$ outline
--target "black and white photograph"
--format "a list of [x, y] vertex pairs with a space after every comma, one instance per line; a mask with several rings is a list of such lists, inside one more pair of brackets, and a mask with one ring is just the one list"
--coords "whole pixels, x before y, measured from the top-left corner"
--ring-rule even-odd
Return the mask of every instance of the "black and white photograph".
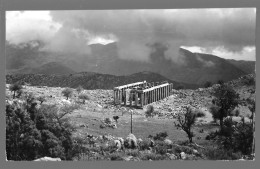
[[196, 161], [222, 160], [235, 161], [255, 161], [255, 125], [256, 89], [256, 8], [205, 8], [159, 9], [49, 10], [11, 10], [5, 12], [5, 135], [6, 161], [127, 161]]

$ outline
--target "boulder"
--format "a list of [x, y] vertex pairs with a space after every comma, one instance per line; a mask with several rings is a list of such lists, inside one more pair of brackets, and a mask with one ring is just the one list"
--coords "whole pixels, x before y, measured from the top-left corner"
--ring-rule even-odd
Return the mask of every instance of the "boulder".
[[117, 148], [117, 151], [121, 150], [122, 146], [120, 141], [118, 140], [114, 140], [114, 144]]
[[184, 160], [188, 157], [187, 156], [184, 152], [181, 152], [180, 155], [181, 155], [181, 159]]
[[164, 142], [166, 145], [171, 145], [172, 143], [173, 142], [169, 139], [165, 139]]
[[61, 161], [61, 159], [59, 158], [43, 157], [35, 160], [33, 161]]
[[127, 161], [140, 161], [140, 159], [138, 157], [128, 156], [127, 157], [123, 157], [124, 160]]
[[140, 138], [137, 140], [139, 144], [140, 143], [144, 141]]
[[166, 154], [170, 159], [171, 160], [177, 160], [178, 157], [174, 154], [166, 153]]
[[127, 148], [132, 148], [133, 149], [137, 147], [137, 140], [135, 136], [136, 135], [130, 134], [126, 137], [126, 138], [124, 142], [124, 146]]
[[199, 152], [195, 149], [193, 149], [193, 154], [198, 155], [199, 155]]
[[124, 139], [121, 137], [120, 137], [117, 139], [121, 142], [122, 146], [124, 143]]

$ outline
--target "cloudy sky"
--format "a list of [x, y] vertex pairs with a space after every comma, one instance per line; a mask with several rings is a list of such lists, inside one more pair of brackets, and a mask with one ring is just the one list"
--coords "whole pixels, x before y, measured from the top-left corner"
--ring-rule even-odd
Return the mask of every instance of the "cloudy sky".
[[181, 9], [147, 10], [86, 10], [82, 11], [78, 10], [72, 11], [6, 11], [6, 38], [10, 43], [17, 44], [34, 40], [39, 40], [43, 41], [45, 45], [41, 50], [56, 52], [74, 53], [91, 55], [91, 50], [87, 45], [97, 43], [107, 44], [113, 42], [117, 42], [118, 52], [120, 57], [126, 59], [134, 59], [142, 61], [148, 61], [152, 50], [149, 44], [160, 43], [167, 45], [168, 49], [165, 53], [165, 57], [175, 59], [179, 48], [182, 47], [194, 52], [200, 52], [212, 54], [228, 59], [245, 60], [255, 60], [255, 36], [256, 8], [228, 8], [224, 9]]

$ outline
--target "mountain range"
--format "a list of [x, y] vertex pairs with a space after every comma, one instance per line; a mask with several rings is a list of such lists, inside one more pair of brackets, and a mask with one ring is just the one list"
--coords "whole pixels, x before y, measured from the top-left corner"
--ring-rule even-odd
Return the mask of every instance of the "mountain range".
[[201, 85], [208, 81], [214, 83], [219, 80], [228, 81], [235, 79], [243, 75], [254, 73], [255, 69], [255, 61], [240, 61], [224, 59], [214, 55], [199, 53], [193, 53], [182, 48], [179, 49], [178, 57], [183, 61], [182, 63], [173, 61], [165, 56], [168, 47], [160, 43], [151, 44], [153, 51], [150, 56], [150, 62], [141, 62], [137, 60], [132, 60], [122, 59], [118, 54], [117, 43], [111, 43], [106, 45], [98, 44], [89, 45], [91, 52], [90, 56], [81, 54], [75, 55], [66, 53], [50, 52], [42, 50], [44, 43], [39, 41], [33, 41], [29, 43], [16, 45], [6, 42], [6, 70], [7, 74], [25, 74], [66, 75], [71, 74], [77, 76], [79, 72], [94, 72], [99, 75], [102, 74], [118, 76], [120, 77], [143, 76], [145, 71], [154, 76], [159, 75], [155, 77], [163, 76], [168, 81], [178, 82], [181, 84]]

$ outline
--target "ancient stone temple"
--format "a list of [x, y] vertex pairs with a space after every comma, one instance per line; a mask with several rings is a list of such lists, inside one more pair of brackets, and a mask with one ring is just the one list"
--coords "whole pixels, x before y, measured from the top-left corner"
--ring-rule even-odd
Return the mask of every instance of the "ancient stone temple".
[[144, 81], [142, 82], [138, 82], [121, 86], [115, 87], [114, 90], [114, 102], [116, 105], [120, 105], [140, 107], [142, 108], [143, 106], [160, 100], [165, 98], [169, 96], [173, 88], [173, 84], [166, 81], [160, 83], [158, 82], [146, 83], [148, 82]]

